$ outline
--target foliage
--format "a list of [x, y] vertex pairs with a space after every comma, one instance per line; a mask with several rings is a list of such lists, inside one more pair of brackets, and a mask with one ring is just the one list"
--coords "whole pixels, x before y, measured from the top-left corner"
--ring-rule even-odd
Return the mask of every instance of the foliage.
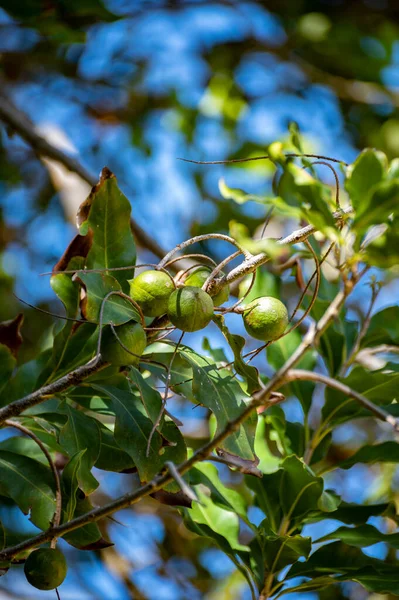
[[[134, 269], [136, 255], [125, 198], [119, 191], [115, 177], [106, 168], [78, 215], [86, 215], [72, 253], [69, 246], [52, 276], [53, 288], [64, 304], [70, 318], [55, 327], [53, 349], [35, 358], [34, 370], [22, 364], [16, 370], [4, 368], [1, 417], [4, 427], [20, 427], [31, 439], [12, 436], [0, 443], [3, 552], [0, 556], [4, 571], [27, 556], [25, 552], [57, 537], [57, 526], [69, 544], [81, 549], [100, 548], [107, 544], [90, 515], [92, 494], [98, 489], [101, 469], [125, 473], [137, 472], [137, 486], [133, 494], [105, 507], [100, 518], [154, 491], [164, 490], [168, 504], [177, 505], [186, 527], [201, 539], [211, 540], [229, 557], [250, 586], [253, 595], [263, 599], [294, 591], [321, 590], [345, 580], [357, 582], [369, 591], [399, 595], [396, 562], [389, 550], [389, 560], [367, 556], [361, 549], [383, 541], [394, 552], [399, 546], [395, 511], [388, 503], [349, 505], [342, 499], [343, 490], [330, 488], [323, 474], [363, 464], [397, 463], [399, 448], [391, 433], [398, 429], [396, 403], [398, 374], [396, 363], [374, 372], [358, 362], [360, 356], [380, 343], [397, 347], [398, 333], [394, 306], [375, 314], [358, 330], [348, 318], [345, 301], [373, 263], [363, 239], [383, 220], [390, 229], [397, 180], [389, 178], [389, 161], [378, 152], [367, 150], [345, 170], [345, 184], [353, 210], [349, 217], [317, 210], [331, 192], [292, 160], [279, 157], [274, 166], [288, 179], [275, 203], [276, 211], [306, 217], [325, 234], [310, 246], [305, 234], [305, 251], [296, 264], [311, 257], [316, 266], [314, 284], [306, 287], [293, 314], [301, 310], [311, 323], [306, 336], [301, 324], [308, 322], [294, 315], [286, 332], [258, 347], [275, 373], [268, 378], [245, 360], [244, 339], [232, 333], [223, 318], [230, 312], [238, 319], [251, 298], [249, 286], [240, 301], [215, 309], [214, 322], [222, 332], [234, 358], [233, 363], [207, 343], [205, 354], [174, 336], [165, 314], [152, 319], [124, 294]], [[375, 416], [386, 422], [385, 440], [362, 444], [350, 456], [333, 458], [333, 434], [342, 424]], [[181, 402], [194, 402], [209, 410], [210, 439], [199, 451], [181, 429], [182, 423], [164, 409], [177, 393]], [[108, 349], [102, 358], [103, 332], [132, 326], [125, 321], [146, 324], [147, 349], [132, 341], [128, 349], [116, 334], [112, 348], [129, 364], [114, 363]], [[324, 242], [346, 249], [345, 259], [338, 264], [336, 283], [329, 283], [319, 265]], [[9, 531], [6, 515], [17, 506], [45, 535], [36, 539]], [[5, 365], [14, 362], [21, 342], [18, 320], [0, 326]], [[236, 277], [263, 270], [266, 263], [271, 274], [275, 258], [261, 252], [256, 260], [247, 250]], [[246, 474], [237, 489], [227, 486], [212, 460], [220, 461], [231, 470]], [[328, 518], [345, 524], [317, 540], [311, 533], [311, 524]], [[280, 405], [286, 397], [298, 400], [304, 415], [303, 422], [291, 422]], [[327, 373], [325, 397], [319, 420], [309, 419], [318, 401], [318, 373]], [[201, 282], [212, 296], [235, 278], [233, 268], [228, 275]], [[257, 507], [263, 516], [258, 525], [251, 519], [251, 507]], [[297, 239], [285, 246], [290, 256], [295, 258]], [[22, 405], [13, 389], [29, 391]], [[373, 514], [383, 517], [378, 527], [367, 523]], [[313, 207], [302, 214], [304, 194]], [[174, 279], [178, 289], [186, 289], [179, 273]], [[373, 302], [379, 287], [372, 281]], [[370, 208], [378, 196], [378, 212]], [[244, 524], [248, 531], [244, 537], [239, 531]], [[331, 265], [341, 256], [336, 252]]]
[[[112, 586], [121, 597], [153, 600], [169, 585], [168, 596], [228, 599], [309, 595], [320, 600], [399, 595], [397, 572], [397, 409], [399, 329], [397, 300], [398, 224], [397, 13], [395, 2], [231, 1], [64, 0], [5, 2], [0, 7], [0, 122], [0, 292], [0, 410], [16, 407], [0, 431], [0, 548], [17, 548], [0, 559], [0, 588], [12, 593], [24, 577], [21, 564], [32, 550], [57, 543], [48, 527], [63, 525], [57, 545], [76, 575], [101, 560], [101, 591], [93, 574], [84, 581], [97, 598]], [[135, 262], [158, 262], [170, 247], [189, 236], [229, 232], [242, 251], [263, 255], [255, 271], [244, 271], [228, 285], [218, 279], [246, 262], [248, 254], [226, 262], [206, 292], [223, 301], [206, 330], [178, 337], [164, 315], [151, 315], [129, 299], [129, 283], [140, 271]], [[281, 299], [291, 319], [283, 337], [262, 346], [245, 333], [240, 305], [226, 313], [246, 292], [245, 305], [263, 295]], [[179, 261], [166, 267], [177, 286], [188, 281], [199, 261], [208, 273], [234, 249], [206, 236], [191, 250], [209, 258]], [[85, 198], [81, 179], [93, 186], [104, 163], [118, 175], [119, 184], [107, 168], [77, 215], [78, 233], [64, 253], [78, 204]], [[208, 160], [249, 159], [261, 155], [272, 159], [207, 167], [176, 162], [174, 156]], [[317, 231], [304, 242], [280, 244], [277, 240], [310, 223]], [[145, 351], [119, 332], [147, 327]], [[32, 304], [71, 319], [58, 319], [15, 300], [13, 290]], [[49, 285], [37, 275], [56, 263]], [[66, 153], [57, 158], [57, 144], [66, 132]], [[354, 208], [337, 221], [332, 214], [340, 206]], [[70, 594], [74, 579], [68, 578], [59, 593]], [[25, 407], [12, 403], [29, 395]], [[140, 535], [147, 551], [137, 551]], [[119, 359], [105, 351], [117, 347]], [[47, 385], [50, 393], [36, 395]]]

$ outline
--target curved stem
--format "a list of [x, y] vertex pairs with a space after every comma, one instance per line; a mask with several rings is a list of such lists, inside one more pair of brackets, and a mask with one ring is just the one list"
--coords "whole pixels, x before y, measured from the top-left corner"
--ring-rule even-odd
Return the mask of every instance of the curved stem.
[[228, 242], [233, 245], [244, 254], [245, 258], [248, 259], [252, 256], [249, 252], [244, 249], [231, 237], [224, 234], [214, 233], [210, 233], [208, 234], [203, 234], [189, 239], [181, 243], [176, 246], [169, 252], [168, 252], [160, 262], [158, 266], [159, 268], [163, 267], [168, 263], [175, 253], [189, 246], [202, 241], [206, 241], [211, 239], [215, 239]]
[[209, 275], [202, 287], [203, 290], [208, 292], [212, 295], [212, 285], [211, 285], [215, 278], [222, 270], [227, 264], [233, 260], [243, 252], [238, 250], [234, 253], [230, 255], [220, 262], [213, 270]]
[[[226, 164], [241, 163], [262, 160], [272, 160], [269, 155], [262, 155], [262, 156], [246, 158], [234, 159], [223, 160], [217, 161], [199, 161], [182, 158], [178, 157], [177, 160], [182, 160], [180, 161], [196, 164], [213, 165]], [[311, 158], [322, 159], [341, 164], [348, 165], [345, 161], [334, 158], [321, 155], [292, 153], [288, 153], [284, 155], [287, 157], [302, 157]]]
[[[53, 518], [52, 526], [57, 528], [60, 524], [62, 511], [62, 497], [60, 477], [57, 469], [48, 450], [40, 439], [32, 432], [27, 428], [18, 422], [7, 419], [3, 422], [6, 426], [15, 428], [31, 438], [41, 449], [47, 460], [54, 477], [55, 485], [56, 506]], [[51, 541], [51, 548], [55, 548], [56, 544], [56, 536]]]

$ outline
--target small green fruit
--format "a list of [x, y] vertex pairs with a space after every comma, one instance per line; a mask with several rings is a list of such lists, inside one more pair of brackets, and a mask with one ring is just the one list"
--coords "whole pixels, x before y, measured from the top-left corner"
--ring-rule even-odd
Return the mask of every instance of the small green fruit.
[[168, 299], [175, 288], [172, 280], [164, 271], [148, 270], [141, 273], [133, 279], [129, 280], [130, 286], [130, 297], [137, 302], [142, 310], [145, 316], [156, 317], [166, 313], [168, 304]]
[[168, 304], [168, 316], [173, 325], [185, 332], [193, 332], [202, 329], [208, 325], [212, 318], [214, 308], [212, 298], [204, 291], [200, 288], [191, 286], [186, 286], [176, 290], [171, 294]]
[[146, 335], [142, 326], [139, 323], [131, 322], [115, 327], [115, 331], [121, 341], [128, 350], [136, 355], [130, 354], [122, 347], [112, 331], [110, 326], [106, 326], [103, 331], [101, 347], [101, 355], [104, 360], [116, 366], [135, 365], [139, 364], [139, 358], [143, 353], [147, 343]]
[[[188, 286], [200, 287], [201, 288], [209, 276], [212, 271], [206, 267], [200, 267], [191, 273], [185, 281], [185, 285]], [[212, 298], [214, 306], [218, 306], [222, 304], [228, 300], [229, 296], [229, 286], [225, 286], [214, 296]], [[224, 275], [221, 272], [220, 275]]]
[[250, 336], [258, 340], [267, 341], [275, 340], [283, 334], [288, 324], [288, 316], [287, 309], [281, 301], [273, 297], [260, 297], [248, 304], [244, 309], [243, 316], [244, 325], [246, 330]]
[[42, 590], [52, 590], [61, 585], [65, 578], [67, 573], [67, 565], [64, 556], [60, 550], [48, 548], [42, 548], [32, 552], [27, 559], [24, 566], [24, 573], [29, 583], [36, 588]]

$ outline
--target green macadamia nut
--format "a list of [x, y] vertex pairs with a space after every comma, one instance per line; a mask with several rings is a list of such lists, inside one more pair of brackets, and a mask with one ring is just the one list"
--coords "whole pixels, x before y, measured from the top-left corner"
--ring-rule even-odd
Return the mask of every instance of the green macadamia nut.
[[288, 324], [288, 314], [285, 305], [279, 300], [273, 297], [261, 297], [254, 300], [244, 307], [243, 314], [244, 327], [250, 336], [256, 339], [264, 341], [271, 341], [280, 337], [284, 332]]
[[176, 290], [170, 295], [167, 313], [171, 323], [181, 330], [187, 332], [192, 332], [200, 330], [206, 327], [211, 320], [214, 312], [214, 307], [212, 299], [208, 294], [199, 287], [187, 286]]
[[[190, 274], [185, 281], [186, 286], [202, 287], [205, 282], [210, 275], [211, 271], [208, 267], [199, 267]], [[227, 285], [222, 288], [215, 296], [212, 296], [214, 306], [218, 306], [224, 303], [228, 300], [229, 296], [229, 286]], [[224, 275], [220, 272], [220, 276]]]
[[130, 287], [130, 296], [141, 308], [145, 316], [152, 317], [156, 317], [166, 313], [168, 304], [168, 300], [175, 287], [172, 279], [164, 271], [148, 270], [141, 273], [136, 277], [129, 281]]
[[27, 581], [34, 587], [40, 590], [52, 590], [60, 586], [66, 577], [67, 571], [67, 566], [65, 558], [61, 551], [57, 549], [45, 548], [41, 548], [32, 552], [27, 559], [24, 566], [24, 571]]
[[121, 325], [114, 328], [117, 335], [123, 344], [132, 354], [126, 351], [115, 336], [110, 326], [104, 326], [101, 345], [101, 355], [104, 360], [116, 366], [138, 365], [140, 358], [146, 347], [147, 343], [146, 334], [142, 326], [138, 323], [131, 321], [125, 324]]

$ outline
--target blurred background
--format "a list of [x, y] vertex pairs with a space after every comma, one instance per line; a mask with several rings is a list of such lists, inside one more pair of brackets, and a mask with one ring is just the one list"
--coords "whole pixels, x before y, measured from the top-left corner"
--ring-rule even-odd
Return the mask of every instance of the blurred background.
[[[139, 261], [152, 262], [159, 246], [167, 250], [192, 235], [212, 231], [227, 232], [232, 219], [246, 225], [251, 236], [262, 227], [267, 209], [257, 203], [238, 204], [222, 199], [217, 184], [222, 176], [228, 185], [255, 194], [270, 194], [272, 170], [266, 162], [211, 166], [183, 163], [177, 157], [209, 161], [261, 155], [273, 140], [288, 140], [289, 122], [298, 123], [306, 151], [352, 161], [363, 146], [377, 146], [391, 159], [399, 153], [399, 3], [395, 0], [307, 0], [233, 1], [169, 0], [0, 0], [0, 320], [13, 318], [21, 309], [25, 314], [20, 362], [27, 361], [49, 343], [52, 318], [17, 303], [13, 293], [44, 309], [63, 312], [42, 272], [50, 271], [75, 233], [74, 214], [105, 164], [116, 174], [120, 187], [131, 201], [134, 220], [148, 235], [139, 246]], [[250, 598], [246, 585], [232, 563], [214, 546], [186, 531], [175, 510], [149, 499], [102, 525], [116, 545], [100, 552], [78, 552], [66, 547], [70, 571], [60, 592], [62, 599], [155, 600]], [[367, 492], [378, 499], [391, 494], [385, 481], [395, 474], [364, 467], [338, 474], [347, 501], [361, 500]], [[0, 599], [56, 597], [29, 587], [20, 571], [13, 571], [0, 580]], [[36, 134], [75, 158], [87, 175], [86, 180], [40, 155]], [[97, 474], [103, 484], [94, 501], [100, 504], [131, 489], [131, 475]], [[367, 598], [372, 596], [351, 584], [325, 594], [303, 594], [301, 598]], [[204, 413], [187, 413], [187, 433], [197, 437], [205, 434], [201, 424]], [[206, 243], [201, 249], [218, 260], [227, 255], [223, 243]], [[353, 316], [363, 313], [370, 290], [361, 288], [354, 301]], [[394, 283], [378, 299], [375, 310], [390, 304], [399, 287]], [[353, 431], [341, 429], [339, 444], [350, 448]], [[221, 470], [222, 477], [239, 487], [240, 477]], [[381, 557], [383, 544], [365, 550]], [[223, 344], [211, 329], [210, 344]], [[332, 184], [331, 173], [319, 170], [324, 180]], [[299, 419], [294, 405], [284, 408]], [[283, 230], [284, 222], [273, 225]]]

